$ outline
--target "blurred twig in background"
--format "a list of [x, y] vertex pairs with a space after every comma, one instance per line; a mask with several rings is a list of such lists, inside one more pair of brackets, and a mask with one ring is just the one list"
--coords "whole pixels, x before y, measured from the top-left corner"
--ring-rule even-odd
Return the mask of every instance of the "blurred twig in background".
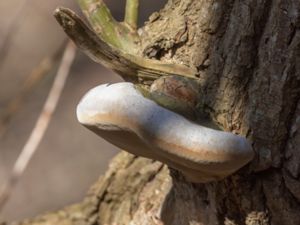
[[21, 107], [24, 100], [28, 95], [34, 88], [49, 72], [54, 65], [54, 62], [56, 57], [54, 56], [52, 57], [47, 57], [43, 59], [40, 63], [29, 75], [25, 81], [20, 91], [7, 105], [0, 114], [0, 140], [4, 133], [6, 132], [8, 125], [12, 118]]
[[11, 20], [8, 26], [8, 30], [5, 33], [0, 44], [0, 68], [6, 56], [7, 51], [10, 45], [9, 43], [11, 39], [13, 34], [14, 34], [18, 24], [17, 21], [18, 23], [19, 16], [24, 9], [27, 4], [28, 4], [29, 0], [22, 0], [16, 10], [14, 15]]
[[41, 141], [48, 126], [54, 111], [57, 105], [58, 101], [63, 89], [70, 70], [70, 68], [74, 60], [76, 53], [76, 49], [75, 45], [71, 42], [69, 42], [66, 47], [59, 67], [55, 78], [52, 86], [45, 103], [41, 113], [36, 123], [34, 128], [31, 133], [29, 138], [23, 148], [18, 158], [15, 163], [12, 171], [0, 194], [0, 212], [3, 207], [9, 198], [11, 194], [14, 187], [22, 175], [26, 168], [30, 160], [36, 151], [38, 146]]

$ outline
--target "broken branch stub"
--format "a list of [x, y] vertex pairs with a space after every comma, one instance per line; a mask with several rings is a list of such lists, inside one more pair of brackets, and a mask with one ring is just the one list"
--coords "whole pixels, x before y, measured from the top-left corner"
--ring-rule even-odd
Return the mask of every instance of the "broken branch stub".
[[54, 15], [59, 23], [63, 28], [67, 35], [74, 41], [76, 45], [92, 59], [97, 62], [113, 70], [123, 77], [125, 81], [130, 81], [136, 83], [140, 80], [148, 80], [152, 81], [162, 76], [177, 75], [186, 77], [195, 78], [196, 70], [195, 68], [190, 68], [186, 66], [182, 65], [166, 63], [156, 60], [147, 59], [139, 56], [126, 53], [110, 45], [97, 36], [73, 11], [65, 8], [59, 8], [55, 10]]

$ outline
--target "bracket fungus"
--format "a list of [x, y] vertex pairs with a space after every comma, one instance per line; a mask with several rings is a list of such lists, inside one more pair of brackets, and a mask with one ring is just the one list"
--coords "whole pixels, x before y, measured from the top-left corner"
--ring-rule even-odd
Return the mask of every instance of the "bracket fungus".
[[206, 182], [221, 179], [231, 174], [243, 166], [253, 158], [253, 152], [251, 146], [245, 138], [231, 133], [205, 127], [190, 120], [195, 118], [195, 109], [198, 102], [198, 93], [199, 89], [195, 82], [197, 71], [195, 67], [180, 64], [168, 63], [143, 57], [139, 45], [141, 41], [137, 31], [138, 0], [126, 0], [125, 20], [119, 23], [113, 18], [109, 10], [103, 1], [76, 0], [89, 21], [91, 27], [85, 24], [82, 19], [71, 10], [61, 7], [55, 10], [54, 15], [66, 33], [82, 51], [95, 61], [100, 63], [118, 73], [125, 80], [133, 83], [124, 82], [115, 84], [105, 84], [94, 88], [85, 95], [77, 107], [77, 115], [79, 122], [97, 134], [113, 144], [133, 154], [159, 160], [180, 171], [192, 182]]
[[199, 125], [174, 112], [162, 107], [152, 100], [147, 98], [136, 88], [134, 84], [127, 82], [112, 84], [104, 84], [96, 87], [89, 91], [83, 98], [77, 107], [77, 117], [79, 122], [91, 130], [111, 143], [133, 154], [158, 160], [182, 172], [188, 180], [199, 183], [203, 183], [221, 179], [231, 174], [243, 166], [251, 160], [253, 156], [253, 152], [251, 146], [245, 138], [231, 133], [212, 129]]

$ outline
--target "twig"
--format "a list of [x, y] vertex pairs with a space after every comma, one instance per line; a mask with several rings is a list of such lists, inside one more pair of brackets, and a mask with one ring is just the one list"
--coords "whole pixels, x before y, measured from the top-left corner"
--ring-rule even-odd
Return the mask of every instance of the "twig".
[[19, 18], [20, 17], [18, 17], [23, 10], [26, 5], [27, 5], [29, 0], [23, 0], [19, 5], [14, 15], [10, 21], [8, 26], [8, 30], [5, 33], [2, 38], [2, 42], [0, 44], [0, 67], [2, 66], [2, 62], [3, 63], [7, 53], [9, 46], [11, 46], [9, 43], [13, 34], [14, 34], [17, 27], [17, 22]]
[[127, 0], [126, 3], [125, 15], [124, 22], [125, 22], [129, 25], [134, 29], [137, 29], [138, 16], [139, 8], [139, 0]]
[[134, 26], [135, 20], [137, 20], [138, 10], [138, 0], [128, 0], [126, 7], [126, 17], [128, 21], [125, 21], [126, 23], [116, 21], [112, 15], [109, 9], [106, 5], [103, 0], [76, 0], [89, 22], [92, 28], [95, 32], [98, 37], [103, 40], [108, 44], [125, 52], [136, 54], [138, 50], [138, 44], [140, 41], [139, 37], [137, 33], [136, 26]]
[[43, 59], [40, 63], [29, 75], [26, 79], [20, 91], [7, 105], [2, 108], [4, 108], [0, 113], [0, 139], [1, 139], [7, 128], [12, 118], [18, 111], [21, 107], [24, 100], [32, 91], [35, 86], [41, 81], [50, 70], [53, 66], [56, 57], [52, 56], [53, 57], [47, 57]]
[[56, 9], [54, 15], [59, 23], [70, 38], [74, 41], [78, 48], [87, 54], [93, 60], [115, 71], [123, 77], [127, 81], [135, 82], [139, 78], [146, 80], [154, 80], [161, 76], [174, 75], [184, 76], [186, 77], [195, 78], [196, 70], [195, 68], [191, 68], [180, 64], [175, 64], [167, 63], [156, 60], [148, 59], [135, 55], [125, 53], [119, 49], [109, 45], [95, 34], [72, 10], [60, 7]]
[[66, 46], [63, 57], [54, 81], [45, 103], [41, 113], [29, 138], [23, 148], [17, 160], [14, 165], [12, 172], [0, 193], [0, 212], [3, 207], [9, 198], [11, 194], [12, 190], [15, 186], [24, 172], [30, 160], [36, 151], [38, 146], [42, 139], [48, 126], [61, 94], [66, 80], [68, 76], [71, 66], [76, 54], [76, 48], [70, 41]]
[[78, 3], [83, 12], [86, 16], [93, 29], [95, 30], [96, 34], [100, 36], [108, 43], [116, 47], [121, 48], [122, 44], [120, 41], [117, 30], [118, 30], [118, 23], [111, 14], [110, 10], [109, 9], [103, 1], [104, 0], [77, 0]]

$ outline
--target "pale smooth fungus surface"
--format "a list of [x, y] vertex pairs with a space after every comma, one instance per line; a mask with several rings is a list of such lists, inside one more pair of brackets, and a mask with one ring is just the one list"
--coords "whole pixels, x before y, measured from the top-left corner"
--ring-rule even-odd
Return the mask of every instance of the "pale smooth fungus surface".
[[135, 87], [132, 83], [122, 82], [114, 84], [104, 84], [96, 87], [89, 91], [82, 99], [77, 108], [77, 115], [79, 122], [91, 130], [111, 143], [127, 151], [136, 155], [158, 160], [167, 164], [171, 167], [180, 170], [190, 181], [197, 182], [206, 182], [221, 179], [231, 174], [249, 162], [253, 157], [253, 151], [251, 146], [245, 138], [231, 133], [212, 129], [202, 126], [191, 121], [178, 114], [167, 109], [159, 105], [155, 102], [143, 96]]

